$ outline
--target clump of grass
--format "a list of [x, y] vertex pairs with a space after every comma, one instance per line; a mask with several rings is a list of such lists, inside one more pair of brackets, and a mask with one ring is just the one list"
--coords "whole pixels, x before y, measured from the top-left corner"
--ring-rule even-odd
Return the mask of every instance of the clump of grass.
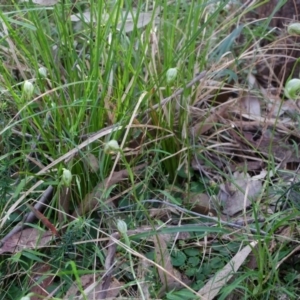
[[[127, 1], [104, 2], [100, 1], [82, 2], [63, 1], [53, 6], [42, 7], [29, 3], [2, 4], [1, 17], [0, 55], [3, 62], [0, 67], [1, 166], [0, 170], [1, 186], [0, 219], [3, 233], [9, 232], [26, 212], [24, 202], [36, 202], [49, 185], [55, 190], [44, 214], [61, 232], [60, 240], [55, 242], [52, 249], [26, 249], [11, 255], [0, 263], [0, 272], [9, 274], [4, 277], [5, 286], [0, 286], [5, 299], [17, 299], [31, 291], [32, 280], [25, 274], [44, 262], [49, 266], [45, 274], [56, 277], [48, 289], [53, 290], [57, 288], [56, 297], [63, 297], [75, 279], [79, 286], [79, 276], [104, 270], [107, 238], [115, 232], [118, 218], [125, 220], [129, 231], [148, 225], [154, 228], [163, 222], [152, 217], [153, 209], [158, 208], [149, 199], [163, 199], [179, 207], [188, 207], [190, 201], [184, 201], [191, 193], [210, 190], [212, 197], [217, 195], [216, 184], [207, 177], [198, 175], [191, 167], [194, 154], [203, 146], [191, 130], [194, 112], [200, 113], [196, 105], [210, 95], [209, 85], [205, 86], [206, 81], [185, 86], [203, 71], [220, 81], [215, 90], [219, 91], [233, 78], [238, 82], [240, 58], [231, 53], [234, 41], [241, 32], [241, 27], [232, 30], [239, 13], [226, 12], [226, 2], [217, 2], [210, 5], [203, 1], [182, 2], [178, 1], [138, 2], [133, 5]], [[255, 222], [256, 239], [262, 239], [254, 253], [257, 266], [249, 273], [247, 268], [220, 292], [221, 300], [235, 290], [255, 299], [272, 295], [271, 287], [279, 286], [283, 293], [291, 295], [294, 291], [291, 287], [296, 275], [289, 271], [282, 282], [275, 266], [286, 253], [288, 244], [279, 246], [272, 253], [268, 251], [273, 241], [274, 229], [287, 224], [292, 218], [279, 216], [267, 220], [267, 236], [260, 235], [260, 224]], [[191, 298], [218, 268], [218, 264], [225, 265], [236, 252], [236, 247], [252, 238], [249, 234], [235, 233], [234, 242], [217, 239], [210, 246], [212, 258], [204, 251], [203, 259], [197, 255], [180, 263], [176, 260], [178, 253], [194, 252], [185, 243], [168, 245], [173, 264], [194, 281], [194, 293], [186, 291]], [[145, 257], [152, 257], [151, 242], [136, 238], [126, 237], [125, 243], [118, 242], [120, 255], [114, 276], [124, 282], [123, 293], [136, 292], [137, 285], [141, 297], [145, 297], [137, 277], [138, 262], [132, 254], [140, 253]], [[172, 223], [191, 224], [191, 233], [199, 225], [199, 221], [171, 214]], [[156, 278], [151, 297], [159, 295], [160, 285], [158, 273], [153, 266], [151, 277]], [[72, 173], [71, 185], [67, 187], [60, 181], [65, 168]], [[80, 207], [88, 201], [92, 192], [97, 193], [92, 206], [79, 215]], [[188, 242], [198, 244], [208, 234], [204, 232], [192, 237]], [[183, 295], [176, 291], [169, 291], [164, 294], [167, 299], [177, 299]], [[105, 145], [112, 140], [119, 144], [116, 149], [105, 150]], [[129, 14], [136, 16], [132, 29], [128, 29]], [[176, 69], [177, 73], [172, 80], [168, 80], [168, 70]], [[163, 102], [182, 87], [186, 87], [169, 102]], [[144, 14], [148, 25], [140, 25], [138, 16]], [[218, 170], [223, 177], [227, 175], [211, 162], [207, 161], [213, 170]], [[222, 232], [221, 223], [217, 223], [215, 234]], [[127, 174], [113, 184], [113, 178], [118, 175]], [[226, 256], [218, 247], [226, 245]], [[204, 113], [210, 114], [214, 107], [209, 107]], [[140, 172], [135, 172], [135, 167], [144, 166]], [[67, 207], [62, 201], [68, 198]], [[72, 222], [71, 214], [78, 219]]]

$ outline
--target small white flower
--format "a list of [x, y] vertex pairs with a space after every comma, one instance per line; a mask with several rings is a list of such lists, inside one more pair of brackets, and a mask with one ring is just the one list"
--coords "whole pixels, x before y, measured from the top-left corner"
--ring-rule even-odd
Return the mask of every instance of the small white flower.
[[29, 294], [21, 298], [20, 300], [30, 300], [32, 295], [33, 297], [34, 295], [34, 293], [29, 293]]
[[47, 69], [44, 67], [40, 67], [38, 70], [39, 75], [43, 78], [46, 78], [47, 76]]
[[288, 33], [291, 35], [300, 35], [300, 23], [293, 23], [289, 25], [287, 29]]
[[166, 76], [166, 80], [168, 84], [173, 82], [176, 79], [178, 71], [177, 72], [177, 68], [171, 68], [167, 70]]
[[67, 169], [63, 168], [62, 181], [65, 186], [69, 187], [71, 183], [72, 179], [72, 173]]
[[117, 222], [117, 227], [120, 233], [124, 234], [127, 233], [127, 225], [124, 221], [119, 219]]
[[34, 86], [33, 85], [30, 81], [26, 80], [24, 83], [23, 87], [23, 91], [25, 95], [27, 98], [31, 98], [33, 94], [34, 90]]
[[284, 93], [287, 98], [295, 100], [295, 99], [299, 98], [300, 94], [300, 79], [294, 78], [287, 82], [285, 86]]
[[118, 142], [115, 140], [110, 140], [110, 141], [106, 143], [104, 147], [104, 151], [105, 153], [109, 153], [114, 152], [112, 153], [119, 151], [120, 149]]

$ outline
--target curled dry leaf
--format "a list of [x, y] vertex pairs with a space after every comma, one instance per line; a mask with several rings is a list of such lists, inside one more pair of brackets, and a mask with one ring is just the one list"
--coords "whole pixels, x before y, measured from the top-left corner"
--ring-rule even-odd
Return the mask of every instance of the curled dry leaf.
[[248, 173], [244, 174], [244, 173], [235, 172], [233, 175], [232, 182], [228, 182], [220, 185], [220, 191], [218, 196], [220, 201], [223, 205], [224, 209], [223, 208], [223, 213], [231, 216], [241, 211], [251, 205], [251, 201], [255, 201], [255, 197], [261, 192], [262, 186], [261, 181], [251, 178]]
[[20, 251], [24, 249], [34, 249], [44, 247], [52, 240], [53, 235], [51, 231], [47, 231], [43, 232], [34, 228], [28, 228], [24, 230], [15, 234], [8, 239], [4, 243], [0, 249], [0, 254], [7, 252], [11, 253], [15, 253]]

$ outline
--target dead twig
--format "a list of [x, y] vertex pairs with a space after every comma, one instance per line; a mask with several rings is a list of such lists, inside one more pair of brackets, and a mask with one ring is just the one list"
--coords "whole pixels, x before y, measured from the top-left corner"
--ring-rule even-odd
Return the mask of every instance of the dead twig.
[[[149, 199], [151, 200], [144, 200], [140, 202], [143, 203], [158, 203], [172, 207], [179, 211], [199, 217], [204, 218], [213, 222], [216, 223], [222, 224], [222, 225], [240, 229], [245, 229], [245, 225], [244, 227], [245, 222], [241, 222], [241, 220], [237, 220], [236, 222], [227, 222], [217, 218], [206, 215], [200, 214], [196, 212], [194, 212], [179, 206], [168, 202], [154, 199]], [[268, 234], [264, 231], [260, 230], [259, 233], [256, 229], [252, 228], [248, 228], [252, 233], [266, 235]], [[124, 207], [121, 208], [123, 209], [132, 207], [136, 204], [132, 204]], [[260, 217], [257, 221], [259, 222], [263, 222], [266, 220]], [[250, 219], [248, 223], [254, 223], [255, 221], [255, 220]]]
[[[15, 234], [19, 232], [24, 228], [26, 223], [31, 223], [36, 219], [36, 215], [31, 210], [29, 213], [24, 216], [23, 220], [16, 225], [0, 242], [1, 247], [9, 238], [10, 238]], [[53, 191], [53, 187], [49, 186], [44, 192], [39, 200], [34, 206], [34, 207], [37, 211], [42, 212], [45, 207], [45, 204], [50, 201]]]

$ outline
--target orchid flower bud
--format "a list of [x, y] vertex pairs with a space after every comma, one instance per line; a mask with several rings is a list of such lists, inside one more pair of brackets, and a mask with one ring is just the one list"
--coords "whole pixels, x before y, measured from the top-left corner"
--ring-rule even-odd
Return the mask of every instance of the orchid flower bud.
[[167, 70], [166, 75], [166, 80], [168, 84], [172, 83], [176, 78], [177, 76], [177, 72], [178, 74], [177, 68], [171, 68]]
[[126, 234], [127, 232], [127, 225], [124, 221], [119, 219], [117, 222], [117, 227], [120, 233], [122, 234]]
[[104, 152], [107, 153], [107, 154], [116, 152], [120, 150], [120, 147], [117, 141], [115, 140], [111, 140], [105, 144], [104, 148]]
[[34, 295], [34, 293], [31, 293], [27, 294], [28, 295], [22, 297], [22, 298], [19, 299], [21, 300], [30, 300], [32, 295], [33, 297]]
[[47, 69], [44, 67], [40, 67], [38, 70], [39, 75], [43, 78], [46, 78], [47, 76]]
[[300, 96], [300, 79], [297, 79], [295, 78], [288, 81], [285, 86], [284, 93], [287, 98], [295, 100]]
[[72, 179], [72, 173], [67, 169], [63, 168], [62, 181], [65, 186], [68, 187], [70, 186]]
[[289, 25], [288, 26], [287, 30], [290, 35], [300, 35], [300, 23], [292, 23]]
[[27, 98], [31, 98], [33, 94], [34, 90], [34, 86], [33, 85], [30, 81], [26, 80], [24, 83], [23, 88], [23, 92], [26, 97]]

